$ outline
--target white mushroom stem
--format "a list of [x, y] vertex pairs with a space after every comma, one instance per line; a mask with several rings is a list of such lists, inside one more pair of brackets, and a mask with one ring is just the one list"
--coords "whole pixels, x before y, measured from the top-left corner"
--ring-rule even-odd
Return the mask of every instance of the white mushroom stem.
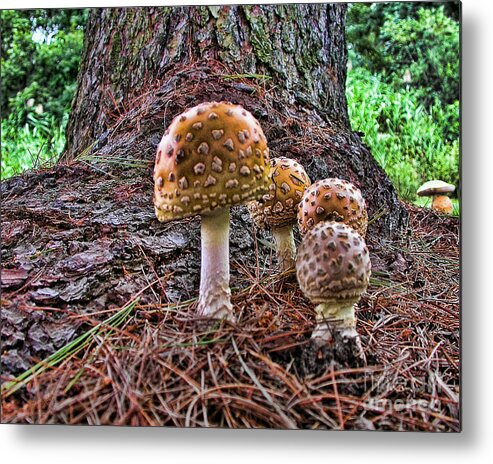
[[317, 314], [316, 318], [317, 324], [312, 335], [312, 338], [321, 338], [325, 339], [329, 338], [334, 330], [345, 333], [348, 336], [352, 338], [359, 338], [359, 337], [356, 331], [356, 321], [354, 307], [354, 301], [341, 304], [340, 302], [322, 303], [315, 308]]
[[340, 303], [323, 303], [318, 305], [315, 309], [317, 316], [316, 318], [317, 324], [312, 334], [312, 339], [323, 341], [325, 343], [333, 338], [336, 332], [347, 341], [351, 340], [352, 345], [355, 349], [354, 354], [365, 362], [365, 357], [360, 337], [356, 329], [355, 306], [354, 301], [351, 302]]
[[293, 228], [291, 224], [280, 228], [272, 228], [272, 232], [276, 246], [276, 251], [281, 271], [282, 272], [286, 271], [295, 267], [296, 248], [293, 235]]
[[231, 301], [231, 293], [229, 285], [230, 277], [229, 254], [229, 232], [230, 212], [229, 208], [223, 208], [201, 216], [201, 268], [200, 291], [197, 311], [199, 315], [217, 319], [234, 320]]

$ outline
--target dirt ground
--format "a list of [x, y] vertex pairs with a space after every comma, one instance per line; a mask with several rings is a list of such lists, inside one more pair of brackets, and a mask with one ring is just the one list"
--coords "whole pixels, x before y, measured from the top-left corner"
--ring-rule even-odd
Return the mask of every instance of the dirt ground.
[[[157, 225], [152, 210], [139, 207], [149, 200], [138, 195], [149, 176], [128, 176], [116, 190], [110, 176], [98, 182], [92, 167], [63, 167], [63, 174], [47, 173], [44, 180], [33, 185], [35, 177], [23, 176], [8, 185], [10, 201], [2, 213], [2, 423], [44, 423], [276, 428], [453, 431], [460, 430], [459, 219], [439, 216], [429, 210], [408, 206], [409, 227], [393, 242], [368, 238], [373, 270], [370, 286], [357, 306], [358, 327], [367, 359], [363, 365], [340, 360], [331, 348], [314, 346], [309, 338], [314, 325], [314, 308], [301, 294], [293, 274], [278, 275], [268, 233], [254, 231], [245, 208], [236, 208], [233, 214], [231, 253], [233, 303], [238, 323], [212, 326], [193, 317], [198, 285], [199, 221], [194, 219], [171, 225]], [[28, 189], [52, 196], [49, 212], [39, 210], [35, 199], [22, 201], [22, 192]], [[117, 195], [121, 199], [119, 211], [106, 207]], [[93, 217], [88, 222], [83, 205], [92, 202]]]

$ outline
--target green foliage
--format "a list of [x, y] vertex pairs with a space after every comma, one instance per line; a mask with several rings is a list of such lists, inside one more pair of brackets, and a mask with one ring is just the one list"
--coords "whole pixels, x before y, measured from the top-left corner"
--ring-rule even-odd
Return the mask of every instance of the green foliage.
[[0, 104], [3, 116], [10, 111], [8, 103], [9, 99], [15, 97], [16, 93], [26, 87], [28, 83], [28, 79], [32, 68], [31, 58], [34, 54], [35, 50], [35, 44], [31, 38], [31, 22], [27, 12], [19, 12], [12, 10], [2, 10], [0, 13], [2, 34], [1, 53], [1, 69], [0, 96]]
[[[20, 109], [16, 104], [16, 96], [21, 90], [29, 98], [34, 98], [36, 104], [42, 104], [45, 109], [61, 121], [64, 112], [69, 108], [75, 87], [83, 41], [83, 28], [87, 14], [86, 10], [3, 10], [1, 14], [2, 26], [2, 43], [1, 52], [2, 78], [0, 86], [0, 103], [4, 117]], [[26, 89], [31, 89], [27, 95]]]
[[1, 130], [1, 144], [2, 148], [1, 167], [1, 180], [32, 168], [36, 169], [50, 165], [56, 161], [63, 150], [65, 143], [65, 127], [68, 120], [68, 112], [60, 124], [53, 115], [48, 114], [40, 115], [33, 111], [27, 114], [27, 121], [24, 125], [20, 126], [15, 123], [16, 116], [13, 112], [6, 121], [2, 121]]
[[420, 184], [427, 180], [440, 179], [458, 186], [459, 176], [459, 8], [457, 3], [442, 4], [401, 2], [388, 3], [352, 4], [348, 10], [347, 29], [350, 62], [347, 86], [348, 108], [353, 129], [364, 133], [364, 141], [370, 148], [374, 156], [387, 173], [403, 199], [415, 200], [415, 193]]
[[395, 2], [387, 3], [354, 4], [349, 8], [347, 24], [347, 38], [351, 51], [351, 58], [355, 67], [362, 66], [381, 76], [382, 81], [391, 84], [398, 90], [411, 86], [416, 90], [421, 103], [428, 107], [434, 104], [437, 98], [443, 104], [452, 104], [459, 96], [459, 26], [458, 21], [459, 3], [440, 4], [429, 3]]
[[383, 42], [383, 63], [390, 80], [397, 85], [406, 85], [405, 78], [407, 73], [410, 86], [419, 90], [418, 94], [420, 98], [427, 106], [433, 103], [433, 98], [438, 97], [440, 101], [446, 104], [452, 103], [459, 98], [459, 32], [458, 25], [444, 14], [443, 8], [420, 8], [417, 12], [417, 18], [410, 17], [396, 21], [391, 17], [385, 22], [381, 30], [381, 38]]
[[64, 132], [75, 88], [83, 42], [83, 27], [87, 19], [87, 10], [65, 10], [4, 10], [0, 11], [2, 28], [0, 102], [2, 114], [2, 162], [2, 179], [55, 158], [62, 152], [64, 144]]
[[348, 108], [353, 129], [364, 133], [363, 141], [371, 148], [373, 155], [388, 175], [403, 199], [413, 200], [417, 189], [424, 181], [437, 178], [457, 185], [459, 178], [459, 147], [458, 138], [448, 142], [443, 135], [450, 119], [458, 120], [458, 106], [454, 104], [444, 108], [437, 102], [428, 112], [419, 101], [417, 92], [409, 88], [396, 93], [393, 86], [385, 83], [368, 71], [360, 68], [349, 71], [347, 88]]

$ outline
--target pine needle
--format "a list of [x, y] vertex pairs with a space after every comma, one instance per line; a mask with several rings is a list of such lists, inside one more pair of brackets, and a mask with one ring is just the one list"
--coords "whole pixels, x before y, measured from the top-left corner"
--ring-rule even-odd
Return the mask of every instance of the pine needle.
[[101, 334], [109, 328], [117, 328], [122, 324], [135, 307], [137, 300], [134, 300], [109, 318], [95, 326], [58, 350], [23, 373], [11, 381], [2, 386], [1, 393], [3, 398], [6, 398], [24, 386], [36, 376], [49, 368], [52, 368], [73, 355], [78, 353], [92, 342], [93, 337]]

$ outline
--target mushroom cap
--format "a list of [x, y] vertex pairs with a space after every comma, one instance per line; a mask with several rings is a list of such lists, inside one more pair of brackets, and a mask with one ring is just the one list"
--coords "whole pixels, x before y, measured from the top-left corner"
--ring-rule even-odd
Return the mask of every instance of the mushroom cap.
[[271, 183], [270, 176], [269, 153], [265, 136], [258, 122], [253, 115], [242, 107], [228, 102], [207, 102], [187, 110], [175, 118], [165, 132], [157, 150], [154, 174], [154, 202], [157, 219], [164, 221], [205, 213], [216, 209], [243, 203], [258, 198], [267, 192]]
[[297, 207], [302, 197], [305, 190], [311, 183], [309, 178], [302, 165], [294, 160], [284, 157], [277, 157], [270, 160], [270, 170], [273, 183], [269, 192], [264, 195], [260, 201], [256, 200], [252, 201], [247, 204], [251, 216], [257, 227], [262, 228], [266, 226], [273, 228], [283, 227], [294, 224], [296, 220]]
[[303, 237], [313, 226], [322, 221], [327, 221], [342, 222], [348, 225], [365, 237], [368, 223], [368, 216], [366, 208], [366, 203], [359, 189], [348, 181], [336, 178], [328, 178], [314, 182], [310, 187], [306, 189], [302, 200], [298, 206], [298, 213], [297, 217], [300, 233]]
[[305, 295], [314, 304], [337, 302], [351, 304], [356, 303], [369, 284], [369, 279], [371, 272], [371, 265], [368, 250], [364, 240], [359, 233], [345, 224], [333, 222], [320, 222], [307, 232], [299, 246], [296, 261], [297, 278], [301, 289]]
[[437, 194], [450, 193], [455, 190], [455, 186], [447, 183], [440, 180], [431, 180], [433, 181], [428, 181], [421, 185], [417, 191], [417, 196], [431, 196]]

